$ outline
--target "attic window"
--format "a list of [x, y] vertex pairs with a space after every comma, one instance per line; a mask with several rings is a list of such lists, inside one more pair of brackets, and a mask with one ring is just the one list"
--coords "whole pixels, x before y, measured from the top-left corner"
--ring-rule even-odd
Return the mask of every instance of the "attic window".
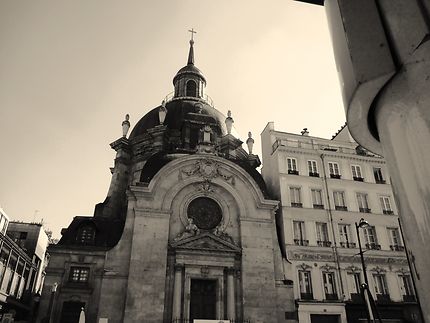
[[77, 240], [80, 244], [87, 245], [93, 245], [95, 241], [95, 237], [96, 231], [94, 225], [90, 224], [84, 224], [79, 228], [77, 236]]
[[188, 80], [186, 84], [186, 96], [189, 97], [197, 97], [197, 87], [196, 82], [192, 80]]

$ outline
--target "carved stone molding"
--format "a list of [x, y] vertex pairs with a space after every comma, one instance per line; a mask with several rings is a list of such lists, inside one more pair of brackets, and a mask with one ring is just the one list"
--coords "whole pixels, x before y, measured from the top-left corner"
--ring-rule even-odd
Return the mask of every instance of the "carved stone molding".
[[298, 264], [297, 268], [302, 270], [304, 271], [308, 270], [312, 268], [311, 266], [305, 263], [303, 263], [299, 265]]
[[202, 177], [205, 181], [210, 181], [215, 178], [220, 178], [233, 185], [235, 184], [235, 178], [233, 175], [229, 174], [222, 170], [218, 162], [215, 161], [208, 158], [204, 158], [197, 161], [193, 166], [189, 167], [185, 167], [180, 170], [178, 176], [179, 180], [183, 180], [183, 176], [191, 177], [189, 176], [197, 176]]

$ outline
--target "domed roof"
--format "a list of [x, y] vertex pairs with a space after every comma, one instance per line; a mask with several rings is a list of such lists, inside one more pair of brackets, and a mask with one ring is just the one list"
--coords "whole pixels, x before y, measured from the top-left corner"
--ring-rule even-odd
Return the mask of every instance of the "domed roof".
[[[181, 130], [184, 120], [189, 119], [212, 123], [216, 123], [221, 132], [217, 135], [223, 135], [227, 134], [225, 123], [226, 117], [220, 112], [201, 99], [195, 99], [187, 98], [189, 99], [182, 98], [167, 102], [166, 107], [167, 113], [164, 124], [170, 130], [176, 129], [177, 130]], [[147, 132], [147, 130], [159, 125], [159, 115], [158, 113], [160, 106], [158, 106], [150, 111], [138, 121], [131, 133], [129, 138], [132, 139], [141, 135]]]
[[206, 80], [201, 71], [193, 64], [187, 64], [187, 65], [181, 68], [177, 73], [173, 79], [173, 81], [174, 85], [176, 81], [179, 76], [186, 74], [193, 74], [198, 76], [203, 79], [203, 80], [206, 84]]

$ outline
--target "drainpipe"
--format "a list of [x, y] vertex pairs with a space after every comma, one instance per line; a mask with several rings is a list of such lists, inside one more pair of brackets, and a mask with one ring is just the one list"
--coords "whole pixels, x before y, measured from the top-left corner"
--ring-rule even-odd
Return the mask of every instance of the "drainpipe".
[[342, 296], [342, 301], [344, 300], [345, 296], [344, 288], [341, 273], [338, 251], [334, 226], [333, 220], [332, 209], [329, 191], [328, 186], [325, 166], [324, 159], [324, 154], [321, 154], [320, 157], [322, 162], [323, 176], [322, 180], [323, 180], [327, 199], [327, 203], [328, 209], [327, 208], [331, 230], [332, 228], [333, 243], [333, 247], [332, 247], [334, 259], [337, 267], [339, 278], [340, 287]]

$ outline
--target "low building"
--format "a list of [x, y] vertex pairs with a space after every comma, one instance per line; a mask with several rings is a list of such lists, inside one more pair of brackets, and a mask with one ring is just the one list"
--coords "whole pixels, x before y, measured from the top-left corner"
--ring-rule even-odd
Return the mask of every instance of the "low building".
[[289, 278], [294, 281], [294, 293], [300, 322], [358, 322], [366, 318], [366, 308], [360, 294], [360, 285], [365, 281], [360, 258], [356, 225], [363, 218], [370, 226], [358, 229], [363, 248], [370, 290], [376, 303], [381, 318], [394, 320], [398, 322], [418, 322], [419, 313], [407, 258], [398, 220], [398, 213], [390, 183], [390, 177], [384, 158], [366, 151], [351, 138], [346, 124], [331, 140], [309, 136], [306, 128], [299, 134], [276, 131], [271, 121], [262, 132], [263, 166], [262, 173], [270, 193], [282, 202], [277, 217], [278, 234], [281, 238], [281, 246], [289, 261]]
[[[9, 315], [18, 321], [29, 321], [34, 317], [37, 306], [37, 293], [40, 294], [43, 283], [43, 272], [46, 261], [46, 255], [45, 254], [48, 242], [46, 234], [43, 230], [42, 225], [38, 224], [22, 223], [10, 222], [9, 218], [4, 211], [0, 208], [0, 316]], [[14, 231], [20, 227], [20, 231]], [[20, 239], [16, 239], [17, 235]]]

